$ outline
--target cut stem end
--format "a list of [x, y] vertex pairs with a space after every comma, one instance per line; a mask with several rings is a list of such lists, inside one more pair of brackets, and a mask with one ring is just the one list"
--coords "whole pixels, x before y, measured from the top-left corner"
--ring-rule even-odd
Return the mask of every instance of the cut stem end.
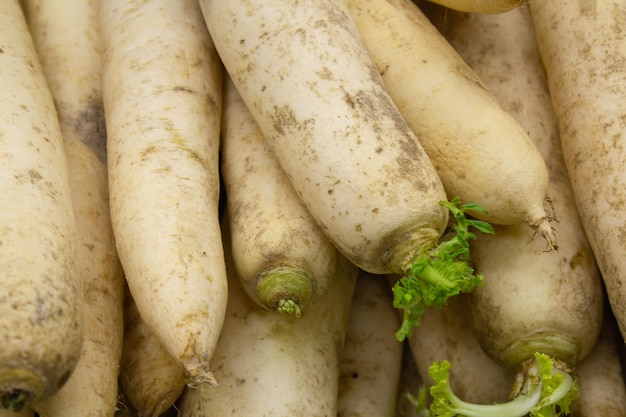
[[305, 270], [291, 266], [279, 266], [266, 271], [260, 274], [257, 284], [257, 296], [266, 308], [280, 312], [280, 313], [293, 315], [298, 318], [302, 311], [312, 299], [315, 291], [315, 285], [309, 274]]

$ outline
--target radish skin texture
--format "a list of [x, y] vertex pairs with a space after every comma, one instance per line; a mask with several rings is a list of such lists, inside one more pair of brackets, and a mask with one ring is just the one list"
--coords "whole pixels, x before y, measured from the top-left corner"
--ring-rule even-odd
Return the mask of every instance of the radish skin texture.
[[136, 304], [127, 290], [125, 301], [124, 312], [124, 339], [123, 353], [120, 363], [120, 371], [119, 386], [128, 402], [140, 417], [158, 417], [170, 408], [181, 395], [186, 384], [186, 377], [184, 369], [176, 358], [172, 357], [157, 337], [147, 326], [140, 316]]
[[360, 270], [358, 275], [352, 300], [344, 345], [339, 364], [339, 378], [337, 412], [337, 417], [364, 417], [368, 416], [393, 417], [395, 414], [404, 346], [396, 340], [395, 333], [400, 323], [397, 311], [393, 308], [391, 291], [384, 277]]
[[77, 228], [72, 205], [67, 165], [59, 122], [51, 95], [24, 17], [18, 1], [3, 1], [0, 6], [0, 90], [0, 188], [4, 196], [0, 201], [0, 283], [2, 287], [0, 299], [0, 407], [17, 411], [25, 406], [29, 407], [55, 394], [67, 380], [78, 362], [83, 334], [82, 301], [82, 284], [78, 262]]
[[108, 141], [107, 145], [111, 218], [119, 255], [132, 296], [144, 321], [161, 341], [170, 354], [184, 366], [190, 382], [215, 382], [208, 366], [223, 323], [227, 297], [227, 285], [219, 223], [219, 128], [221, 116], [222, 69], [196, 1], [158, 0], [148, 2], [112, 0], [101, 2], [100, 23], [105, 44], [103, 68], [103, 93]]
[[559, 122], [564, 159], [579, 213], [604, 281], [610, 304], [618, 323], [622, 336], [626, 339], [626, 293], [623, 289], [626, 284], [626, 264], [623, 257], [626, 252], [626, 213], [624, 209], [626, 198], [625, 152], [623, 146], [626, 132], [626, 33], [623, 29], [626, 15], [622, 1], [583, 1], [558, 3], [539, 0], [530, 3], [538, 47], [546, 70], [554, 109]]
[[446, 199], [445, 191], [431, 161], [389, 96], [370, 58], [353, 21], [341, 0], [325, 0], [313, 2], [296, 2], [288, 0], [243, 0], [227, 1], [201, 0], [200, 4], [210, 32], [226, 69], [296, 191], [322, 230], [344, 255], [360, 268], [372, 273], [403, 272], [402, 264], [414, 253], [435, 245], [446, 226], [448, 214], [438, 202]]
[[433, 398], [430, 410], [433, 415], [496, 416], [550, 416], [566, 413], [579, 391], [573, 370], [595, 345], [600, 329], [603, 309], [601, 279], [574, 204], [561, 153], [556, 118], [552, 109], [545, 75], [538, 52], [529, 11], [522, 7], [499, 15], [474, 14], [458, 20], [453, 29], [447, 32], [448, 39], [496, 96], [506, 110], [519, 120], [542, 153], [550, 173], [550, 195], [554, 196], [555, 211], [561, 214], [555, 224], [556, 232], [562, 242], [558, 251], [547, 252], [533, 241], [533, 232], [524, 226], [494, 226], [495, 234], [470, 242], [476, 268], [484, 277], [485, 284], [471, 293], [471, 314], [477, 340], [487, 355], [497, 363], [516, 373], [511, 382], [511, 399], [506, 402], [486, 405], [463, 402], [452, 391], [449, 377], [450, 365], [448, 361], [431, 364], [429, 374], [436, 383], [430, 389]]
[[624, 370], [619, 357], [617, 343], [621, 343], [619, 330], [610, 310], [606, 308], [603, 324], [599, 338], [591, 351], [577, 366], [576, 373], [580, 388], [580, 396], [572, 403], [571, 412], [572, 417], [626, 417], [626, 387], [624, 377]]
[[253, 300], [263, 307], [299, 316], [312, 299], [325, 292], [335, 267], [337, 250], [315, 222], [294, 189], [275, 157], [272, 150], [230, 79], [225, 77], [221, 140], [221, 171], [227, 198], [228, 221], [230, 226], [233, 262], [244, 289]]
[[[524, 127], [541, 152], [550, 172], [549, 194], [558, 217], [553, 226], [561, 242], [558, 252], [546, 252], [544, 246], [533, 240], [533, 231], [518, 226], [496, 227], [494, 235], [471, 242], [473, 259], [477, 269], [485, 277], [485, 284], [473, 293], [473, 320], [481, 346], [495, 361], [513, 369], [538, 351], [564, 362], [568, 369], [574, 369], [577, 363], [589, 353], [599, 334], [602, 317], [602, 287], [600, 275], [576, 209], [560, 146], [558, 125], [551, 103], [545, 74], [536, 45], [531, 18], [527, 7], [520, 7], [505, 14], [491, 15], [468, 15], [448, 36], [450, 42], [486, 83], [502, 104]], [[513, 41], [517, 47], [509, 48]], [[509, 68], [518, 68], [514, 73]]]
[[[229, 297], [228, 310], [220, 340], [212, 360], [215, 376], [221, 382], [215, 387], [200, 385], [186, 388], [177, 406], [180, 417], [220, 416], [236, 416], [263, 417], [268, 416], [333, 417], [337, 415], [337, 397], [339, 370], [339, 359], [344, 342], [358, 269], [344, 257], [339, 256], [328, 290], [311, 301], [309, 308], [298, 318], [289, 315], [277, 314], [261, 307], [250, 299], [242, 288], [230, 259], [230, 253], [226, 250], [227, 268], [229, 275]], [[228, 236], [225, 236], [224, 248], [229, 248]]]
[[117, 402], [118, 384], [118, 367], [122, 350], [124, 276], [116, 251], [109, 214], [106, 160], [106, 138], [101, 90], [102, 49], [97, 24], [98, 1], [90, 0], [69, 2], [48, 0], [24, 0], [23, 5], [27, 19], [58, 114], [67, 160], [71, 193], [78, 233], [78, 252], [83, 288], [84, 333], [80, 359], [70, 378], [56, 394], [34, 406], [41, 417], [63, 416], [97, 417], [114, 415]]
[[479, 203], [487, 212], [474, 212], [470, 214], [494, 224], [528, 224], [547, 240], [549, 247], [558, 246], [550, 225], [550, 217], [544, 208], [549, 178], [544, 160], [524, 129], [501, 105], [476, 74], [451, 46], [419, 8], [409, 0], [344, 0], [355, 20], [389, 92], [435, 166], [449, 197], [459, 196], [461, 201]]
[[[468, 240], [476, 237], [469, 227], [491, 233], [490, 225], [481, 220], [466, 218], [465, 211], [482, 211], [479, 203], [463, 202], [456, 196], [447, 202], [443, 185], [431, 161], [388, 93], [355, 24], [342, 0], [328, 0], [298, 3], [286, 0], [243, 0], [226, 2], [203, 0], [199, 4], [221, 59], [236, 88], [302, 202], [323, 232], [341, 253], [359, 268], [373, 274], [396, 273], [403, 276], [394, 290], [393, 305], [405, 312], [397, 338], [402, 341], [418, 323], [424, 305], [441, 306], [451, 296], [471, 290], [482, 282], [469, 265]], [[453, 237], [443, 242], [439, 241], [451, 217], [455, 219]]]
[[525, 3], [525, 0], [427, 0], [433, 3], [441, 5], [456, 11], [489, 14], [497, 14], [506, 12], [512, 10]]

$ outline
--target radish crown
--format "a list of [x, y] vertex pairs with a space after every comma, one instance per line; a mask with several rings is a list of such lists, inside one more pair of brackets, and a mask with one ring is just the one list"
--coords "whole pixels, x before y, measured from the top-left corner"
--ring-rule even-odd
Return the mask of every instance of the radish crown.
[[400, 329], [396, 332], [396, 336], [399, 341], [411, 336], [411, 330], [420, 324], [420, 320], [425, 311], [426, 307], [442, 307], [450, 297], [460, 293], [470, 292], [477, 286], [483, 284], [483, 276], [474, 274], [474, 270], [469, 264], [470, 258], [469, 239], [476, 239], [476, 234], [470, 231], [470, 227], [474, 228], [481, 232], [493, 234], [493, 227], [487, 222], [466, 217], [466, 211], [479, 211], [488, 214], [482, 206], [474, 203], [461, 204], [458, 196], [450, 201], [441, 201], [440, 204], [447, 208], [456, 222], [453, 226], [453, 231], [441, 239], [438, 245], [425, 251], [419, 252], [417, 256], [409, 260], [403, 268], [404, 274], [395, 284], [393, 288], [394, 300], [394, 307], [403, 310], [403, 319]]

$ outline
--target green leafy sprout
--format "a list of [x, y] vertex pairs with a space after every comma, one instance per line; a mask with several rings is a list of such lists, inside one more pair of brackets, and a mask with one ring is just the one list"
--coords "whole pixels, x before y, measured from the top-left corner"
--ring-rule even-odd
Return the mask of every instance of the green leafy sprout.
[[441, 201], [440, 204], [448, 209], [452, 217], [456, 222], [453, 226], [453, 233], [444, 236], [436, 246], [426, 251], [420, 252], [404, 270], [404, 275], [393, 285], [394, 307], [403, 310], [403, 320], [400, 328], [396, 333], [396, 337], [400, 342], [411, 336], [412, 328], [419, 326], [421, 318], [427, 307], [442, 307], [450, 297], [460, 293], [470, 292], [476, 287], [483, 284], [483, 276], [474, 274], [474, 270], [469, 264], [470, 258], [469, 239], [476, 239], [476, 234], [469, 230], [473, 228], [483, 233], [494, 234], [493, 227], [487, 222], [466, 217], [466, 211], [476, 211], [489, 214], [480, 204], [471, 203], [461, 204], [458, 196], [449, 201]]
[[429, 416], [434, 417], [452, 417], [456, 416], [475, 417], [522, 417], [526, 416], [537, 417], [556, 417], [568, 415], [571, 402], [577, 397], [579, 392], [577, 382], [570, 374], [553, 366], [553, 361], [549, 356], [542, 353], [535, 353], [533, 358], [523, 370], [519, 379], [521, 382], [509, 402], [497, 404], [474, 404], [463, 401], [454, 394], [450, 385], [449, 377], [451, 366], [448, 361], [436, 362], [432, 363], [429, 369], [429, 374], [435, 382], [430, 389], [432, 399]]

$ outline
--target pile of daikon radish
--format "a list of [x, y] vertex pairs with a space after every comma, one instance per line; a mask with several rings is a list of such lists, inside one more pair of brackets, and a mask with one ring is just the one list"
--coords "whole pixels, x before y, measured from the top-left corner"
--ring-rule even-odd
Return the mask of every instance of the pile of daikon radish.
[[626, 416], [626, 388], [621, 363], [626, 325], [626, 9], [616, 0], [307, 0], [4, 0], [0, 10], [0, 417], [245, 416], [349, 417], [434, 416]]

